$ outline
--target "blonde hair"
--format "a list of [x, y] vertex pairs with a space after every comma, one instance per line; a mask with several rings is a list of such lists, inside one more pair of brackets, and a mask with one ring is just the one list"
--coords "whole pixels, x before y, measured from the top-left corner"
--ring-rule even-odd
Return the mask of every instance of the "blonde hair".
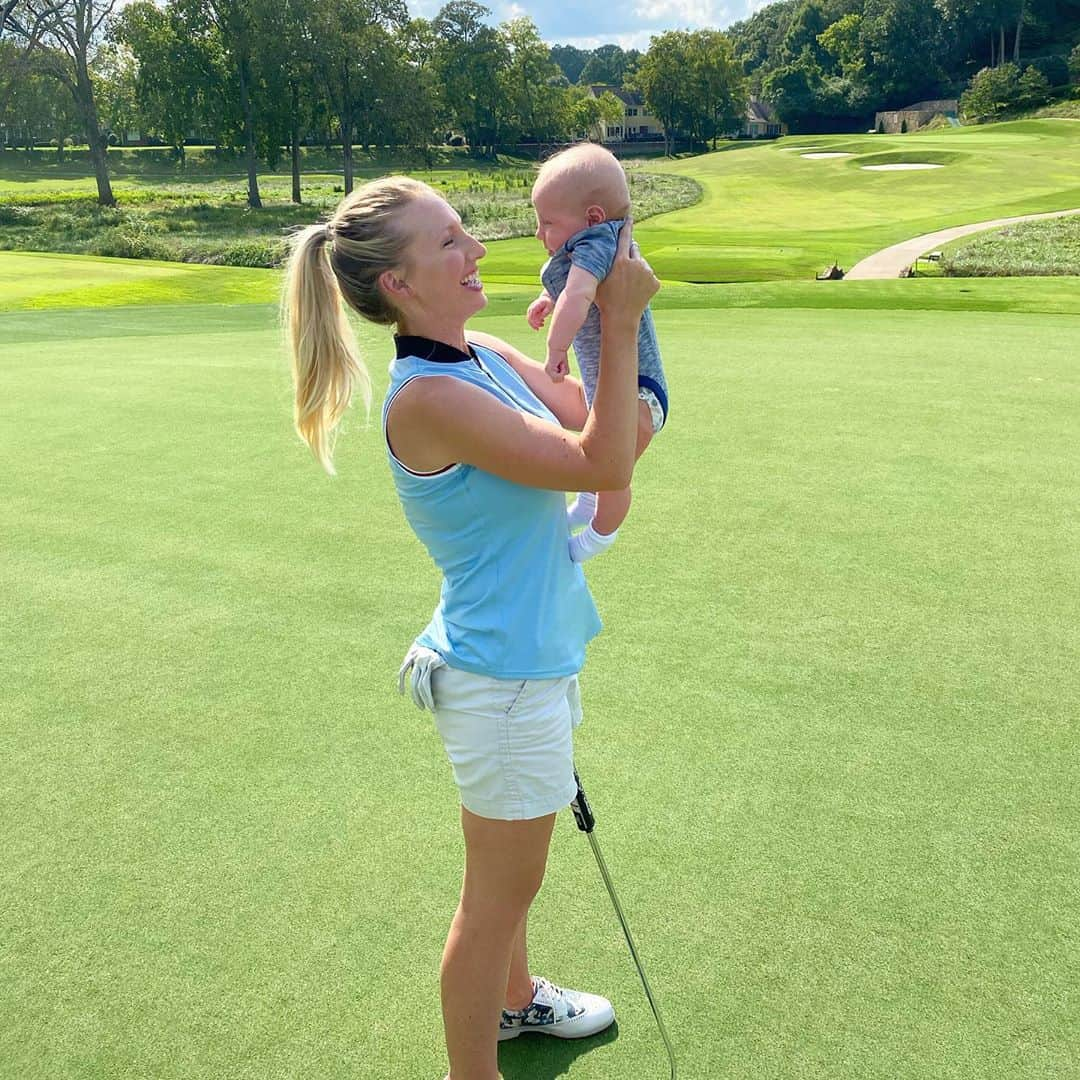
[[282, 315], [290, 348], [295, 395], [294, 427], [327, 472], [334, 475], [333, 459], [334, 431], [357, 391], [369, 411], [372, 391], [370, 376], [362, 361], [341, 300], [370, 322], [393, 326], [399, 315], [380, 289], [377, 279], [386, 271], [400, 267], [411, 237], [395, 224], [400, 210], [419, 196], [438, 194], [422, 182], [401, 176], [392, 176], [363, 185], [343, 200], [327, 223], [305, 227], [293, 236], [282, 298]]
[[594, 204], [602, 207], [608, 219], [626, 218], [630, 210], [630, 194], [626, 175], [621, 165], [611, 152], [596, 144], [587, 142], [574, 145], [548, 158], [541, 167], [533, 188], [534, 195], [544, 188], [557, 187], [583, 209]]

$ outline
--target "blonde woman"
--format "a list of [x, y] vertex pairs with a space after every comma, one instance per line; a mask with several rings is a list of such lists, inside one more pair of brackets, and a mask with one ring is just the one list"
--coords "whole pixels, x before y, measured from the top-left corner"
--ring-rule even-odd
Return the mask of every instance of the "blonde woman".
[[329, 222], [304, 229], [296, 238], [286, 281], [285, 312], [292, 350], [297, 429], [324, 467], [332, 472], [332, 433], [355, 392], [370, 401], [370, 384], [343, 310], [342, 300], [368, 320], [396, 327], [396, 353], [382, 415], [390, 469], [407, 519], [445, 576], [439, 606], [401, 669], [418, 703], [432, 709], [459, 787], [466, 856], [462, 891], [441, 962], [441, 998], [451, 1080], [497, 1080], [497, 1042], [529, 1030], [574, 1039], [605, 1029], [614, 1019], [612, 1005], [598, 995], [562, 989], [528, 971], [526, 916], [543, 878], [555, 814], [573, 799], [572, 730], [581, 719], [577, 683], [587, 641], [601, 628], [580, 567], [569, 560], [564, 491], [624, 489], [630, 481], [638, 437], [637, 333], [640, 316], [659, 283], [631, 247], [630, 225], [623, 230], [613, 271], [598, 289], [603, 341], [599, 379], [591, 411], [576, 379], [553, 384], [540, 365], [491, 335], [466, 331], [466, 321], [487, 304], [478, 268], [486, 248], [467, 233], [454, 209], [430, 187], [405, 177], [393, 177], [365, 185], [343, 201]]

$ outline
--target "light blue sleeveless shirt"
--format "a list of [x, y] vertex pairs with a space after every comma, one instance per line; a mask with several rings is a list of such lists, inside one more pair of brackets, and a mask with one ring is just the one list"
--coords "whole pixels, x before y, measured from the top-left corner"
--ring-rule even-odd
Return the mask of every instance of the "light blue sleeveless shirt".
[[557, 419], [531, 391], [506, 360], [493, 350], [475, 345], [472, 357], [442, 343], [399, 337], [397, 358], [390, 365], [390, 382], [382, 409], [382, 423], [392, 475], [406, 518], [444, 576], [439, 603], [429, 624], [416, 640], [439, 653], [450, 666], [478, 674], [507, 679], [553, 678], [574, 674], [583, 667], [586, 643], [599, 632], [601, 625], [580, 565], [570, 561], [564, 493], [519, 485], [463, 463], [434, 474], [417, 474], [397, 461], [385, 435], [387, 412], [397, 393], [414, 378], [441, 376], [462, 379], [490, 393], [509, 407], [558, 424]]

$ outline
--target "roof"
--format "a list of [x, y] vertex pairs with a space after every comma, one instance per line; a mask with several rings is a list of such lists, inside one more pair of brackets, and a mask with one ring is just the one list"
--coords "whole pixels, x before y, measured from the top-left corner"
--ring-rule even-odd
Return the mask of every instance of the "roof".
[[750, 99], [747, 104], [746, 117], [751, 122], [774, 123], [775, 120], [770, 106], [764, 102], [756, 99]]
[[617, 86], [602, 84], [593, 84], [588, 87], [594, 96], [598, 97], [607, 92], [611, 93], [628, 106], [635, 107], [641, 107], [644, 103], [640, 94], [635, 91], [627, 90]]

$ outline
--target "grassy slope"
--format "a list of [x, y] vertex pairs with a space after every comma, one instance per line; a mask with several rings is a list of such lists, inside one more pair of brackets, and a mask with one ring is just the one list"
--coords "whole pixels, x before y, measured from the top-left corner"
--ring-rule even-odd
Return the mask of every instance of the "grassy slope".
[[[1077, 483], [1074, 469], [1079, 320], [1015, 313], [685, 309], [658, 312], [673, 392], [673, 424], [640, 465], [637, 505], [618, 550], [588, 571], [608, 628], [591, 649], [578, 758], [599, 816], [601, 839], [690, 1077], [938, 1078], [1066, 1076], [1072, 1051], [1068, 1002], [1077, 962], [1075, 714]], [[460, 869], [453, 789], [431, 725], [390, 691], [400, 652], [434, 604], [438, 578], [399, 515], [373, 427], [350, 420], [335, 482], [322, 477], [290, 433], [288, 384], [269, 305], [12, 312], [0, 317], [0, 433], [5, 527], [1, 789], [8, 939], [0, 988], [0, 1053], [14, 1075], [206, 1080], [300, 1076], [432, 1080], [442, 1068], [435, 968]], [[562, 820], [534, 925], [536, 969], [611, 992], [621, 1012], [617, 1038], [587, 1046], [521, 1042], [500, 1054], [506, 1080], [565, 1074], [583, 1080], [664, 1074], [651, 1020], [584, 841]], [[528, 345], [519, 313], [503, 309], [480, 324]], [[363, 329], [370, 356], [385, 356], [386, 334]], [[663, 602], [642, 599], [659, 580]]]
[[[835, 259], [844, 267], [882, 247], [934, 229], [997, 217], [1080, 206], [1080, 128], [1070, 121], [1040, 120], [901, 136], [836, 136], [794, 137], [763, 145], [736, 143], [716, 153], [650, 168], [668, 168], [699, 180], [706, 192], [700, 205], [643, 223], [637, 233], [644, 249], [662, 278], [698, 281], [740, 281], [808, 278]], [[536, 243], [515, 239], [491, 245], [488, 274], [504, 280], [534, 280], [537, 271]], [[864, 172], [859, 166], [891, 157], [895, 160], [949, 160], [946, 168], [919, 172]], [[852, 151], [854, 157], [828, 160], [806, 160], [799, 149]]]

